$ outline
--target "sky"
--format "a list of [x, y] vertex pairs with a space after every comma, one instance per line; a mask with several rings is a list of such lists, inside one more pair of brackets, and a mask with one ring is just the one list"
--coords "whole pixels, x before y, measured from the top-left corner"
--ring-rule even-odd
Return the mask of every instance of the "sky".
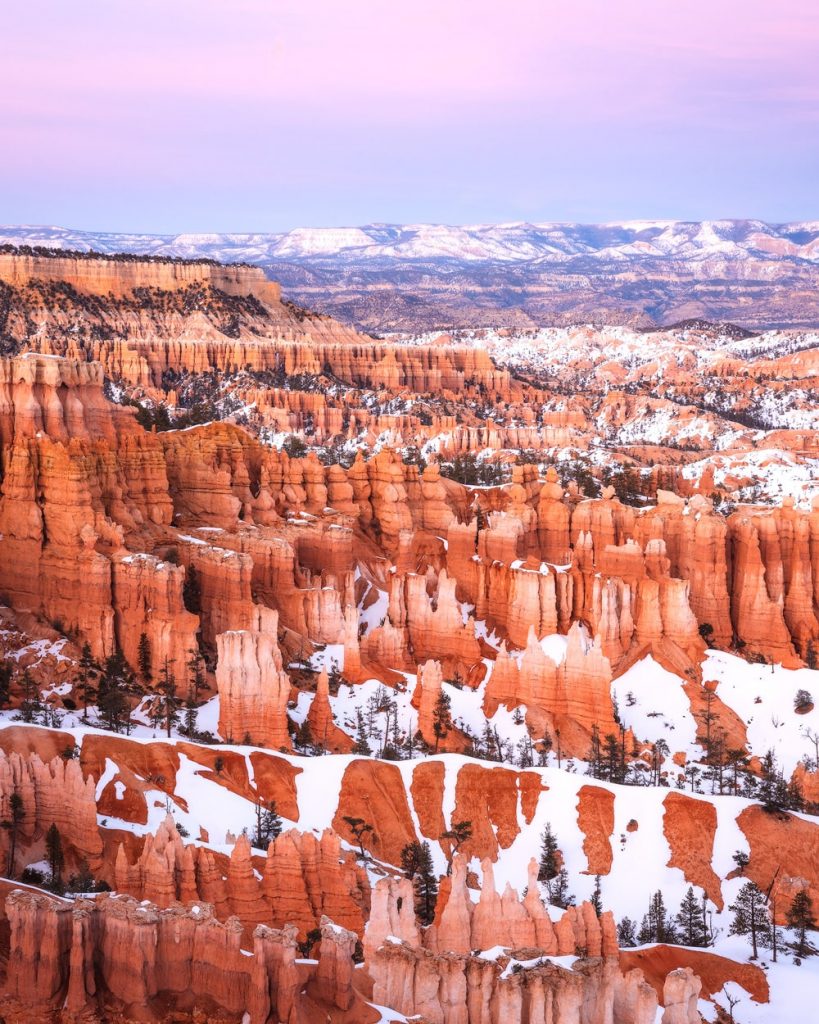
[[0, 42], [0, 222], [60, 225], [91, 230], [166, 232], [280, 231], [299, 226], [338, 226], [382, 222], [467, 223], [752, 217], [772, 221], [819, 220], [819, 5], [811, 0], [412, 0], [26, 0], [4, 4]]

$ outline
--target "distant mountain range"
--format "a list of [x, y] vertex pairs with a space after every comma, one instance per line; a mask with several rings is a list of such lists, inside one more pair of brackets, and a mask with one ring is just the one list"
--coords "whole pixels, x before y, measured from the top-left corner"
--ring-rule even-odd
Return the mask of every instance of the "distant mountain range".
[[775, 224], [752, 220], [697, 221], [636, 221], [598, 225], [518, 223], [468, 226], [372, 224], [353, 228], [301, 228], [281, 233], [147, 235], [79, 231], [55, 227], [21, 226], [0, 227], [0, 242], [70, 249], [211, 258], [224, 262], [246, 262], [262, 266], [271, 277], [281, 281], [286, 297], [372, 331], [413, 331], [458, 327], [559, 325], [577, 322], [614, 323], [646, 327], [695, 317], [739, 323], [748, 328], [819, 325], [819, 221]]

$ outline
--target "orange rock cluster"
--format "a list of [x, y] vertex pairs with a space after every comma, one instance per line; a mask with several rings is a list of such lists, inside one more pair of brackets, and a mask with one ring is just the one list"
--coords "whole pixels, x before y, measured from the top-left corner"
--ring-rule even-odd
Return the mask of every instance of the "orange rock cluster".
[[[10, 936], [8, 981], [2, 1003], [4, 1020], [17, 1024], [60, 1009], [78, 1016], [106, 1008], [146, 1013], [163, 1012], [176, 1005], [246, 1016], [252, 1024], [266, 1024], [271, 1020], [300, 1024], [311, 1022], [316, 1008], [339, 1006], [349, 1010], [357, 999], [351, 986], [353, 935], [324, 921], [318, 963], [312, 971], [297, 963], [296, 929], [290, 925], [278, 930], [260, 924], [253, 930], [251, 952], [244, 950], [242, 927], [234, 917], [221, 923], [207, 903], [194, 903], [186, 908], [176, 904], [164, 909], [123, 896], [102, 896], [67, 903], [17, 889], [5, 899]], [[365, 1008], [360, 1020], [369, 1019]], [[306, 983], [309, 998], [302, 996]]]
[[[0, 822], [13, 821], [10, 802], [13, 793], [22, 800], [22, 814], [19, 822], [14, 870], [22, 860], [24, 851], [42, 842], [52, 823], [57, 826], [61, 835], [68, 867], [76, 867], [85, 859], [93, 872], [102, 866], [103, 845], [97, 825], [97, 808], [93, 778], [85, 777], [78, 760], [57, 756], [45, 763], [37, 753], [25, 754], [12, 750], [8, 755], [0, 749]], [[9, 863], [10, 832], [8, 827], [0, 830], [0, 859], [4, 874]]]
[[361, 933], [368, 908], [369, 884], [366, 873], [357, 867], [354, 855], [341, 850], [339, 837], [329, 829], [319, 837], [291, 829], [272, 841], [264, 856], [254, 854], [245, 835], [239, 836], [229, 857], [198, 845], [184, 843], [169, 814], [154, 836], [149, 834], [136, 861], [131, 863], [126, 843], [117, 848], [114, 875], [115, 889], [163, 907], [200, 900], [211, 904], [220, 921], [234, 915], [250, 933], [256, 924], [294, 925], [302, 936], [317, 927], [325, 914], [341, 925]]

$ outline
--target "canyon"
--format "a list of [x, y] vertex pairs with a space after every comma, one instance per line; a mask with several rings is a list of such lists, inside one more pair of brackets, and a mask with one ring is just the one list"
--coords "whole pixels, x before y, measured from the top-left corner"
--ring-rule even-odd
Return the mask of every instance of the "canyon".
[[[7, 1021], [133, 1021], [372, 1024], [415, 1017], [440, 1024], [678, 1024], [725, 1019], [731, 993], [741, 1022], [793, 1020], [794, 976], [815, 978], [815, 960], [795, 954], [791, 910], [798, 896], [819, 910], [819, 711], [815, 706], [819, 636], [819, 513], [816, 336], [782, 329], [757, 336], [706, 322], [642, 333], [630, 328], [476, 328], [374, 337], [290, 303], [259, 268], [202, 261], [7, 250], [0, 252], [0, 840], [0, 1016]], [[764, 897], [764, 933], [781, 944], [753, 959], [733, 908], [749, 883]], [[691, 889], [702, 941], [684, 942], [685, 925], [657, 928], [657, 892], [674, 919]]]

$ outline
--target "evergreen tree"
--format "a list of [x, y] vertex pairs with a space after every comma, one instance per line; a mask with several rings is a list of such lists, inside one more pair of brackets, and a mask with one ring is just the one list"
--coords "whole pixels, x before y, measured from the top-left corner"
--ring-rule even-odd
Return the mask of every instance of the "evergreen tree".
[[619, 922], [617, 930], [619, 946], [625, 948], [633, 947], [637, 945], [636, 930], [636, 925], [630, 918], [626, 916]]
[[746, 851], [738, 850], [732, 855], [732, 859], [736, 865], [737, 871], [740, 876], [744, 875], [745, 870], [750, 862], [750, 858]]
[[62, 889], [62, 873], [64, 865], [64, 857], [61, 836], [56, 824], [52, 823], [47, 832], [45, 840], [46, 854], [49, 865], [52, 886], [56, 889]]
[[6, 871], [7, 877], [14, 878], [15, 861], [19, 832], [24, 816], [24, 803], [19, 793], [12, 792], [9, 798], [9, 818], [2, 821], [2, 827], [9, 832], [9, 847]]
[[193, 695], [193, 700], [195, 704], [199, 703], [200, 691], [204, 688], [206, 683], [202, 657], [199, 651], [190, 648], [187, 666], [189, 681], [189, 687]]
[[255, 810], [255, 829], [252, 840], [252, 847], [266, 850], [270, 843], [281, 834], [283, 827], [281, 816], [277, 813], [275, 801], [267, 803], [257, 800]]
[[797, 963], [804, 957], [816, 954], [816, 949], [807, 939], [807, 931], [816, 929], [817, 925], [813, 915], [812, 901], [806, 889], [802, 889], [796, 894], [786, 914], [788, 926], [795, 931], [795, 938], [791, 946]]
[[188, 696], [185, 703], [184, 722], [184, 732], [189, 739], [195, 738], [197, 729], [198, 710], [195, 701], [193, 684], [191, 685], [188, 692]]
[[454, 823], [451, 828], [443, 833], [440, 838], [449, 840], [452, 844], [448, 865], [447, 874], [451, 873], [453, 857], [459, 851], [460, 847], [468, 841], [472, 836], [472, 826], [471, 821], [462, 820]]
[[433, 713], [433, 730], [435, 737], [435, 752], [438, 752], [440, 741], [447, 736], [452, 727], [451, 710], [451, 699], [442, 689], [436, 701], [436, 703]]
[[356, 739], [351, 751], [355, 754], [366, 756], [371, 754], [372, 750], [368, 740], [365, 720], [361, 708], [356, 708]]
[[621, 727], [620, 738], [609, 732], [606, 736], [601, 757], [601, 777], [611, 782], [620, 783], [625, 782], [627, 771], [625, 757], [625, 730]]
[[734, 903], [727, 908], [735, 914], [728, 934], [749, 936], [752, 947], [752, 959], [758, 959], [758, 946], [767, 946], [768, 940], [768, 917], [765, 896], [753, 882], [749, 881], [744, 884], [740, 890]]
[[568, 873], [565, 867], [561, 867], [554, 878], [547, 883], [547, 890], [549, 901], [552, 905], [565, 909], [575, 904], [575, 898], [569, 891], [569, 884]]
[[405, 875], [410, 881], [414, 881], [420, 865], [421, 851], [421, 844], [417, 841], [413, 841], [404, 846], [401, 853], [401, 867]]
[[587, 759], [588, 764], [587, 773], [597, 779], [601, 778], [603, 774], [603, 766], [598, 726], [594, 723], [592, 726], [591, 743]]
[[547, 882], [555, 878], [558, 873], [560, 866], [559, 850], [556, 837], [552, 831], [550, 823], [547, 823], [541, 837], [541, 851], [539, 863], [538, 881]]
[[[363, 839], [366, 834], [374, 832], [372, 825], [357, 817], [349, 816], [344, 816], [343, 820], [348, 826], [358, 845], [360, 854], [362, 859], [366, 859], [367, 855], [363, 845]], [[373, 837], [373, 842], [375, 841], [375, 837]]]
[[167, 738], [171, 738], [172, 728], [178, 719], [179, 702], [177, 698], [177, 686], [173, 672], [169, 670], [167, 659], [161, 672], [160, 687], [163, 694], [164, 714]]
[[415, 912], [422, 924], [429, 925], [434, 917], [438, 888], [437, 878], [434, 872], [430, 846], [428, 842], [413, 841], [403, 848], [401, 856], [401, 865], [406, 877], [412, 881], [415, 894]]
[[195, 567], [192, 564], [185, 569], [185, 579], [183, 585], [183, 602], [185, 607], [188, 611], [198, 615], [201, 613], [201, 586], [199, 574]]
[[132, 674], [121, 651], [118, 650], [107, 659], [103, 673], [99, 683], [97, 698], [99, 710], [107, 727], [118, 733], [128, 717], [129, 705], [126, 693], [132, 684]]
[[152, 677], [151, 665], [152, 663], [152, 652], [150, 640], [146, 632], [141, 632], [138, 647], [138, 668], [143, 681], [146, 685], [150, 684]]
[[10, 686], [12, 675], [12, 662], [3, 655], [0, 658], [0, 708], [4, 707], [9, 702], [10, 696]]
[[87, 858], [83, 857], [80, 861], [77, 873], [71, 876], [68, 881], [68, 885], [71, 892], [78, 893], [88, 893], [94, 891], [96, 884]]
[[82, 648], [80, 662], [80, 674], [77, 688], [83, 707], [83, 721], [88, 721], [88, 707], [97, 697], [98, 692], [96, 682], [99, 670], [93, 658], [89, 643], [85, 642]]
[[20, 681], [22, 692], [22, 699], [20, 707], [20, 716], [23, 722], [28, 723], [34, 722], [37, 716], [42, 710], [39, 687], [27, 668], [23, 673]]
[[708, 938], [704, 907], [701, 901], [696, 897], [693, 887], [689, 886], [680, 906], [680, 910], [676, 916], [676, 922], [679, 933], [679, 940], [684, 946], [703, 947], [708, 945]]
[[434, 870], [430, 844], [425, 841], [421, 845], [421, 849], [417, 871], [414, 883], [416, 898], [416, 915], [424, 925], [430, 925], [434, 918], [438, 892], [438, 880]]
[[598, 918], [602, 915], [603, 911], [601, 888], [601, 877], [599, 874], [595, 876], [595, 886], [589, 902], [590, 902]]
[[650, 898], [648, 910], [641, 923], [638, 939], [639, 944], [654, 943], [663, 943], [674, 944], [678, 940], [673, 923], [668, 914], [666, 909], [662, 892], [658, 889]]

